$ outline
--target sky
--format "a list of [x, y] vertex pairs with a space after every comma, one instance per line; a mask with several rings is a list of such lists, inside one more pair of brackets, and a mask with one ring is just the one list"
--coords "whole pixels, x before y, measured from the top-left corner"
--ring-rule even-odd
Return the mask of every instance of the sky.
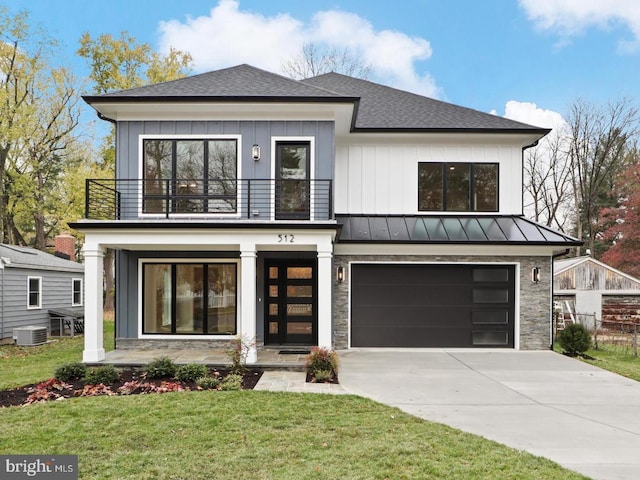
[[348, 50], [371, 67], [370, 80], [482, 111], [492, 113], [546, 128], [557, 128], [572, 103], [579, 99], [602, 105], [627, 97], [636, 102], [640, 99], [640, 0], [226, 0], [0, 0], [13, 13], [23, 9], [29, 11], [31, 24], [40, 26], [61, 44], [54, 61], [71, 67], [80, 79], [88, 75], [87, 61], [75, 55], [82, 34], [88, 32], [94, 38], [106, 32], [118, 37], [123, 30], [165, 54], [171, 47], [189, 52], [195, 60], [191, 72], [199, 73], [245, 63], [277, 73], [282, 73], [282, 63], [297, 54], [306, 42]]

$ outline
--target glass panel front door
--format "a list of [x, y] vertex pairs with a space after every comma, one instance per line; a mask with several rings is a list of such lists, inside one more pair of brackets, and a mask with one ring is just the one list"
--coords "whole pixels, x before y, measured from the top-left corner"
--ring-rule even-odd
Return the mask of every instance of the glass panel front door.
[[276, 146], [276, 219], [310, 219], [310, 184], [309, 180], [310, 160], [310, 146], [308, 142], [297, 143], [285, 142], [279, 142]]
[[316, 262], [312, 260], [306, 261], [279, 261], [269, 260], [265, 266], [266, 274], [265, 297], [267, 301], [267, 307], [265, 313], [265, 344], [296, 345], [313, 345], [317, 343], [317, 301]]

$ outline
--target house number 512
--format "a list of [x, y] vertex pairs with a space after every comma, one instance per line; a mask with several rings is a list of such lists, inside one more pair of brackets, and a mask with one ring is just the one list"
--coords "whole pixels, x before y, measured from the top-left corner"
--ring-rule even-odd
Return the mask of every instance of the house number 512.
[[278, 234], [278, 243], [294, 243], [294, 235], [292, 234]]

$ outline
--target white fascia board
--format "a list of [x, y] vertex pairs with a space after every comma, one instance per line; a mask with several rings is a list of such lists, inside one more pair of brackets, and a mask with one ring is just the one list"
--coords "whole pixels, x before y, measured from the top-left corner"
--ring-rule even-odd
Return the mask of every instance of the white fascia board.
[[293, 102], [265, 102], [259, 103], [237, 102], [137, 102], [94, 102], [91, 106], [104, 116], [115, 121], [170, 121], [185, 120], [189, 121], [206, 120], [245, 120], [249, 121], [260, 120], [331, 120], [336, 121], [336, 130], [349, 132], [354, 106], [350, 103], [310, 102], [301, 102], [297, 103]]
[[176, 251], [239, 251], [242, 245], [252, 245], [258, 250], [302, 251], [314, 250], [331, 251], [336, 234], [336, 229], [297, 229], [289, 227], [266, 229], [222, 229], [218, 230], [206, 229], [144, 229], [89, 231], [85, 233], [85, 243], [94, 244], [107, 248], [135, 250]]
[[550, 257], [557, 248], [549, 246], [519, 246], [497, 245], [440, 245], [418, 244], [339, 244], [334, 245], [334, 255], [436, 255], [481, 256], [498, 256], [502, 257], [515, 256], [531, 256]]
[[492, 132], [488, 133], [474, 132], [449, 132], [433, 131], [411, 132], [355, 132], [340, 136], [340, 133], [336, 127], [336, 143], [341, 145], [358, 144], [401, 144], [410, 145], [419, 144], [469, 146], [501, 146], [513, 147], [521, 149], [530, 145], [540, 138], [540, 134], [530, 133], [500, 133]]

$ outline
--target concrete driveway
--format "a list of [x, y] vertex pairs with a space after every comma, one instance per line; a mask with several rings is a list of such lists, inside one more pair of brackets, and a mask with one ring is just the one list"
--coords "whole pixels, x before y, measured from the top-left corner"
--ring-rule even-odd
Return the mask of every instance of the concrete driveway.
[[349, 392], [397, 407], [404, 411], [428, 420], [445, 424], [552, 460], [566, 467], [596, 479], [640, 479], [640, 383], [628, 379], [549, 351], [459, 351], [363, 349], [340, 352], [340, 384]]

